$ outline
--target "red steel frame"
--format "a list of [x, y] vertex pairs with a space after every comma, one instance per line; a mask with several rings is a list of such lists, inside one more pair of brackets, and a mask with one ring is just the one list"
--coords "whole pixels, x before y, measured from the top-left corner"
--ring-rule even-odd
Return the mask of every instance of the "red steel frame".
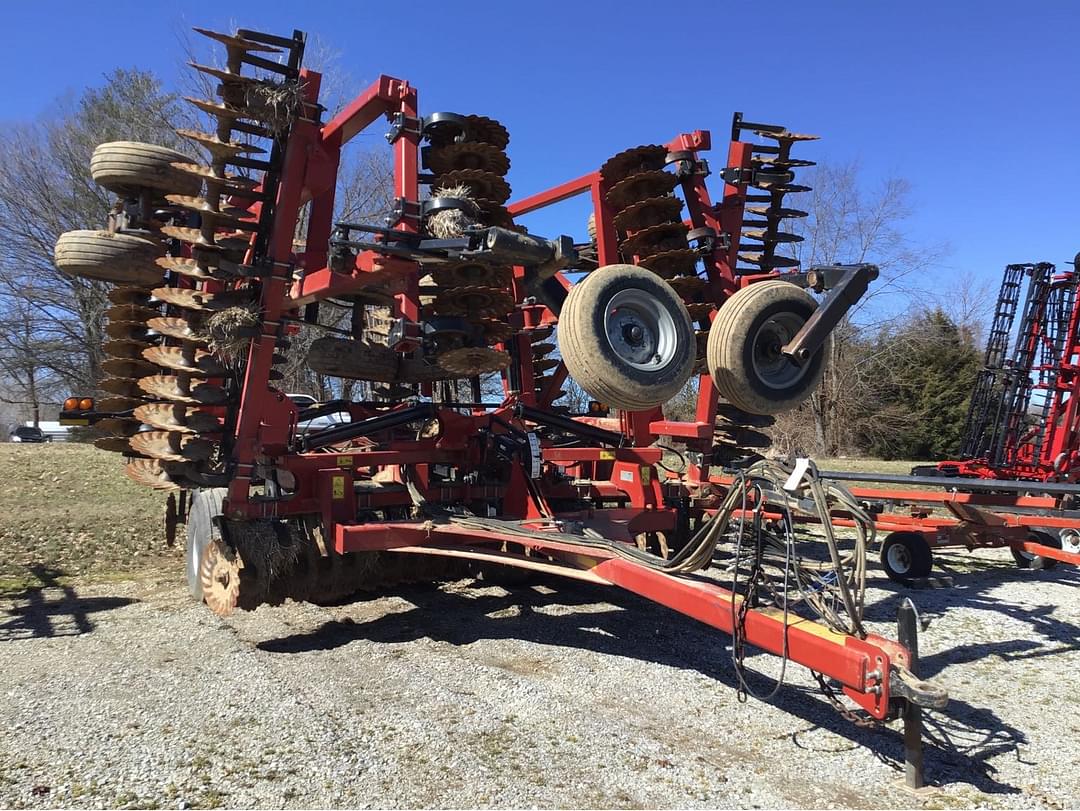
[[[334, 185], [343, 147], [358, 133], [384, 116], [404, 125], [394, 143], [395, 193], [403, 205], [396, 229], [415, 233], [419, 226], [418, 150], [420, 133], [417, 92], [406, 82], [383, 75], [330, 122], [320, 127], [313, 117], [296, 123], [285, 150], [268, 257], [272, 271], [261, 284], [262, 332], [251, 344], [241, 398], [228, 448], [235, 466], [224, 509], [230, 519], [320, 515], [324, 534], [339, 552], [380, 549], [404, 553], [458, 556], [541, 570], [623, 588], [731, 634], [742, 597], [706, 579], [668, 575], [612, 555], [565, 541], [567, 536], [537, 537], [413, 521], [356, 522], [360, 511], [409, 507], [412, 503], [405, 488], [382, 488], [370, 496], [353, 484], [377, 470], [388, 471], [400, 483], [410, 482], [431, 504], [501, 500], [502, 517], [531, 521], [538, 534], [551, 529], [550, 517], [586, 519], [612, 540], [630, 541], [639, 532], [672, 530], [678, 514], [665, 498], [673, 487], [684, 492], [709, 491], [708, 468], [692, 467], [683, 484], [664, 483], [656, 467], [661, 451], [650, 446], [660, 434], [677, 437], [708, 454], [719, 399], [709, 376], [701, 377], [695, 421], [665, 421], [661, 409], [579, 420], [622, 433], [629, 440], [624, 447], [542, 447], [543, 474], [533, 482], [520, 462], [512, 462], [505, 481], [480, 485], [440, 481], [432, 468], [441, 464], [468, 470], [483, 461], [484, 447], [477, 436], [529, 429], [514, 413], [516, 403], [545, 408], [567, 373], [561, 365], [545, 392], [512, 392], [504, 376], [505, 401], [494, 409], [438, 410], [439, 436], [428, 438], [382, 436], [377, 447], [302, 453], [289, 451], [297, 420], [296, 406], [268, 382], [275, 344], [287, 331], [283, 317], [305, 304], [378, 286], [396, 293], [398, 317], [418, 320], [418, 267], [412, 262], [365, 250], [344, 273], [328, 267], [328, 245], [333, 223]], [[757, 607], [747, 612], [744, 627], [747, 642], [778, 655], [786, 650], [791, 659], [836, 680], [851, 699], [876, 718], [890, 712], [890, 666], [906, 667], [909, 652], [897, 643], [873, 634], [863, 639], [834, 632], [819, 623]], [[720, 202], [712, 203], [703, 174], [689, 174], [681, 180], [691, 227], [707, 226], [731, 239], [704, 257], [707, 280], [715, 303], [763, 276], [736, 276], [734, 270], [747, 186], [725, 184]], [[599, 171], [512, 204], [509, 210], [517, 216], [578, 194], [590, 193], [596, 216], [599, 264], [618, 262], [615, 231]], [[285, 498], [262, 498], [251, 486], [270, 468], [291, 473], [297, 488]], [[517, 328], [555, 322], [556, 315], [540, 305], [520, 306], [510, 318]], [[711, 147], [709, 132], [697, 131], [674, 138], [668, 148], [697, 154]], [[291, 253], [298, 210], [311, 203], [305, 251]], [[551, 502], [585, 495], [597, 506], [586, 512], [555, 513]], [[728, 166], [750, 168], [751, 145], [733, 140], [728, 151]], [[317, 102], [319, 75], [304, 71], [309, 105]], [[349, 407], [354, 420], [385, 413], [356, 402]], [[522, 380], [532, 380], [529, 352], [522, 352]], [[583, 489], [558, 471], [588, 482]]]

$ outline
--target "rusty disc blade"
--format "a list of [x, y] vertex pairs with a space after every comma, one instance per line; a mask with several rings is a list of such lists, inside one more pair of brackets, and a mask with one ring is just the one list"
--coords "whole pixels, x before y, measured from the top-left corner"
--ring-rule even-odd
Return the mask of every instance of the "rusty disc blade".
[[115, 358], [108, 358], [101, 363], [102, 370], [112, 376], [119, 377], [136, 378], [146, 375], [152, 374], [157, 371], [157, 367], [141, 358]]
[[176, 462], [193, 461], [204, 461], [209, 458], [213, 450], [213, 442], [197, 438], [193, 434], [177, 431], [144, 431], [131, 436], [129, 443], [132, 450], [146, 457]]
[[147, 327], [146, 323], [135, 321], [109, 321], [105, 326], [105, 332], [110, 338], [119, 339], [123, 339], [146, 340], [147, 331]]
[[202, 164], [177, 162], [170, 164], [172, 168], [185, 175], [204, 181], [211, 192], [223, 193], [228, 195], [235, 194], [249, 198], [261, 185], [260, 180], [230, 173], [218, 172], [213, 168]]
[[201, 145], [217, 158], [230, 158], [242, 154], [258, 154], [265, 153], [265, 149], [256, 145], [240, 142], [229, 142], [223, 141], [213, 134], [187, 129], [177, 129], [176, 133]]
[[556, 349], [556, 344], [545, 342], [539, 342], [531, 345], [532, 354], [536, 357], [541, 357], [549, 354]]
[[213, 377], [225, 374], [226, 368], [208, 352], [201, 350], [188, 351], [181, 347], [161, 346], [153, 346], [142, 350], [142, 357], [146, 360], [163, 368]]
[[143, 322], [160, 315], [160, 310], [151, 307], [133, 304], [122, 304], [115, 305], [105, 310], [104, 315], [112, 322]]
[[124, 436], [108, 436], [94, 439], [93, 444], [95, 448], [110, 452], [121, 453], [127, 455], [134, 455], [128, 444], [128, 437]]
[[475, 201], [480, 210], [479, 219], [484, 225], [504, 228], [522, 233], [527, 233], [527, 229], [523, 226], [516, 225], [508, 209], [503, 205], [489, 200], [479, 199]]
[[243, 230], [254, 230], [258, 228], [258, 222], [246, 218], [252, 216], [245, 212], [243, 216], [215, 208], [207, 198], [187, 195], [170, 194], [165, 196], [167, 201], [182, 208], [199, 214], [203, 221], [210, 221], [220, 228], [228, 227]]
[[250, 298], [250, 293], [246, 291], [239, 293], [231, 291], [220, 293], [212, 293], [188, 289], [165, 287], [158, 287], [151, 291], [154, 298], [173, 306], [195, 311], [212, 311], [224, 309], [246, 298]]
[[[500, 150], [505, 150], [509, 142], [509, 134], [506, 128], [499, 122], [486, 116], [474, 115], [466, 115], [464, 123], [464, 141], [485, 143], [495, 147]], [[430, 132], [429, 141], [433, 147], [440, 147], [453, 143], [458, 133]]]
[[150, 341], [144, 339], [130, 338], [119, 338], [105, 342], [102, 347], [106, 356], [117, 358], [132, 358], [137, 359], [141, 357], [142, 351], [150, 345]]
[[636, 202], [666, 195], [672, 191], [678, 183], [678, 178], [672, 173], [661, 170], [653, 170], [632, 175], [614, 185], [607, 193], [605, 200], [616, 212], [620, 212]]
[[111, 289], [107, 294], [107, 298], [113, 305], [122, 305], [126, 304], [145, 305], [149, 300], [149, 293], [145, 288], [137, 287], [129, 287], [119, 286]]
[[211, 249], [235, 251], [246, 250], [250, 243], [250, 238], [247, 234], [235, 232], [219, 233], [214, 233], [212, 243], [205, 239], [200, 229], [187, 227], [173, 226], [163, 226], [160, 231], [167, 237], [190, 243], [204, 250]]
[[643, 172], [659, 170], [664, 167], [667, 154], [667, 148], [659, 145], [642, 145], [621, 152], [606, 161], [600, 168], [600, 174], [609, 185], [613, 185], [632, 175]]
[[741, 253], [738, 255], [740, 260], [752, 264], [757, 265], [763, 269], [768, 270], [776, 268], [796, 267], [800, 264], [797, 259], [790, 257], [770, 255], [759, 253]]
[[483, 328], [484, 340], [488, 343], [501, 343], [510, 339], [514, 333], [514, 328], [505, 322], [495, 319], [481, 319], [479, 322]]
[[227, 552], [222, 541], [214, 537], [205, 549], [199, 567], [199, 576], [204, 600], [209, 608], [218, 616], [228, 616], [234, 611], [239, 601], [241, 584], [241, 571], [243, 564], [238, 554]]
[[685, 305], [692, 321], [696, 321], [708, 318], [709, 313], [716, 307], [712, 302], [703, 302], [701, 303], [689, 303]]
[[803, 237], [789, 232], [783, 232], [772, 229], [753, 229], [741, 231], [741, 236], [755, 241], [766, 243], [795, 243], [803, 241]]
[[791, 142], [801, 141], [818, 140], [821, 136], [809, 134], [796, 133], [788, 131], [773, 132], [764, 130], [754, 130], [755, 134], [761, 137], [773, 139], [782, 142]]
[[221, 103], [206, 99], [201, 99], [185, 96], [184, 99], [200, 110], [214, 117], [223, 122], [228, 122], [241, 119], [266, 123], [252, 111], [242, 107]]
[[[133, 482], [147, 486], [157, 490], [174, 490], [181, 488], [181, 483], [171, 475], [160, 461], [155, 459], [134, 459], [126, 465], [124, 473]], [[126, 452], [131, 453], [130, 446]], [[125, 445], [128, 439], [124, 439]]]
[[513, 268], [504, 266], [501, 267], [474, 261], [465, 260], [437, 266], [432, 273], [435, 282], [442, 287], [453, 287], [470, 285], [500, 288], [508, 287], [513, 277]]
[[197, 63], [189, 60], [188, 65], [197, 71], [213, 77], [226, 84], [239, 85], [247, 85], [258, 84], [260, 81], [253, 77]]
[[209, 337], [196, 333], [192, 328], [188, 320], [180, 317], [158, 317], [147, 320], [146, 326], [155, 333], [171, 338], [184, 341], [189, 341], [202, 344], [208, 343]]
[[100, 381], [98, 385], [101, 390], [119, 396], [129, 398], [140, 397], [142, 393], [138, 387], [136, 378], [126, 377], [106, 377]]
[[228, 399], [227, 391], [222, 387], [206, 383], [204, 380], [186, 375], [164, 375], [158, 374], [141, 377], [138, 382], [139, 387], [150, 396], [172, 402], [211, 405], [224, 404]]
[[187, 277], [199, 279], [227, 279], [235, 277], [235, 272], [236, 265], [214, 256], [212, 262], [209, 256], [204, 256], [197, 258], [173, 257], [163, 257], [156, 260], [156, 264], [164, 270], [174, 272]]
[[493, 287], [477, 286], [461, 286], [440, 291], [432, 305], [433, 311], [443, 315], [455, 315], [473, 319], [480, 319], [503, 316], [512, 310], [514, 306], [513, 298], [506, 292]]
[[550, 325], [546, 325], [533, 328], [527, 331], [531, 342], [535, 343], [546, 340], [548, 338], [554, 333], [554, 326]]
[[[491, 172], [472, 169], [462, 169], [443, 174], [438, 180], [438, 188], [443, 189], [465, 185], [470, 191], [470, 196], [474, 198], [488, 200], [500, 205], [510, 198], [511, 188], [504, 178]], [[437, 189], [432, 196], [438, 196]]]
[[668, 251], [652, 255], [645, 259], [641, 260], [638, 264], [666, 279], [679, 274], [688, 275], [693, 274], [697, 258], [697, 252], [687, 248]]
[[542, 373], [551, 369], [557, 368], [561, 362], [560, 360], [551, 358], [538, 358], [533, 361], [532, 365], [535, 373]]
[[669, 285], [684, 299], [692, 299], [702, 294], [707, 289], [707, 284], [705, 280], [696, 276], [678, 276], [668, 280]]
[[431, 147], [427, 153], [427, 165], [430, 170], [439, 175], [459, 170], [477, 170], [489, 172], [502, 176], [506, 175], [509, 170], [510, 162], [506, 154], [499, 148], [487, 143], [466, 141], [458, 143], [451, 143], [444, 146]]
[[119, 413], [129, 411], [142, 404], [146, 401], [141, 397], [117, 396], [100, 399], [97, 403], [97, 411], [104, 413]]
[[215, 31], [199, 27], [192, 27], [195, 32], [214, 40], [230, 48], [246, 51], [254, 51], [266, 53], [282, 53], [281, 49], [273, 46], [257, 42], [238, 36]]
[[688, 245], [687, 238], [688, 226], [681, 221], [662, 223], [636, 232], [630, 237], [621, 243], [619, 247], [624, 256], [639, 256], [643, 258], [656, 254], [674, 250], [685, 249]]
[[438, 356], [437, 361], [438, 365], [450, 373], [466, 377], [497, 371], [507, 367], [510, 362], [510, 355], [505, 352], [485, 347], [467, 347], [449, 351]]
[[796, 209], [781, 207], [773, 205], [754, 205], [746, 207], [746, 211], [753, 214], [765, 217], [767, 219], [804, 218], [808, 216], [808, 212]]
[[657, 196], [638, 201], [619, 212], [614, 218], [614, 224], [617, 230], [622, 233], [643, 229], [680, 219], [681, 210], [683, 205], [680, 199], [670, 195]]
[[139, 431], [140, 424], [136, 419], [114, 418], [102, 419], [95, 423], [95, 427], [104, 432], [111, 435], [125, 437], [130, 437]]
[[218, 419], [211, 414], [181, 404], [149, 403], [137, 407], [134, 411], [134, 417], [143, 423], [159, 430], [168, 431], [177, 431], [185, 433], [213, 433], [220, 430]]

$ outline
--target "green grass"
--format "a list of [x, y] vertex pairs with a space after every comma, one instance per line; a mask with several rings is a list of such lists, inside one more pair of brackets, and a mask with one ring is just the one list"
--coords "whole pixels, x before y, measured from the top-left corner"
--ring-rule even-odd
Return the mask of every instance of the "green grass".
[[54, 580], [58, 582], [79, 578], [107, 579], [162, 563], [162, 558], [180, 558], [183, 552], [165, 547], [163, 521], [166, 495], [132, 483], [123, 474], [123, 459], [119, 455], [95, 449], [91, 445], [60, 443], [41, 445], [11, 444], [0, 445], [0, 593], [10, 593]]
[[850, 458], [840, 457], [842, 458], [818, 458], [814, 460], [820, 470], [828, 470], [850, 472], [869, 472], [891, 474], [909, 475], [913, 466], [934, 464], [927, 462], [915, 462], [911, 461]]

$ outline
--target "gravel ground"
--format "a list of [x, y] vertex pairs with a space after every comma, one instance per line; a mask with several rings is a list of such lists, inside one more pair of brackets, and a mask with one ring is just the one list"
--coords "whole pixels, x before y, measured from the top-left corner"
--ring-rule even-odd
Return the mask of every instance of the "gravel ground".
[[[51, 588], [0, 602], [0, 714], [7, 728], [0, 740], [0, 805], [17, 807], [410, 806], [964, 807], [1076, 807], [1080, 802], [1074, 747], [1080, 728], [1075, 682], [1080, 608], [1073, 600], [1080, 574], [1070, 566], [1044, 572], [1018, 572], [1005, 549], [945, 557], [957, 587], [911, 593], [933, 623], [922, 639], [924, 672], [949, 688], [950, 710], [931, 718], [931, 732], [941, 743], [927, 751], [928, 777], [941, 791], [917, 798], [898, 788], [901, 745], [897, 730], [858, 729], [831, 710], [801, 667], [788, 667], [786, 684], [772, 703], [737, 701], [727, 637], [632, 597], [576, 583], [541, 582], [512, 592], [468, 581], [437, 588], [404, 588], [331, 609], [293, 604], [220, 619], [188, 599], [176, 572], [151, 571], [142, 581]], [[875, 630], [892, 635], [898, 590], [878, 579], [867, 610]], [[761, 674], [777, 674], [777, 659], [752, 655], [747, 663]]]

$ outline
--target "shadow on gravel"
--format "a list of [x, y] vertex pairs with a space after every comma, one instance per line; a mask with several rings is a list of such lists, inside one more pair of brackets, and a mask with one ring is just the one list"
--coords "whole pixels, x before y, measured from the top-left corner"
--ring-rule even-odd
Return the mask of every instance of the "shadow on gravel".
[[995, 657], [1006, 661], [1037, 658], [1080, 650], [1080, 626], [1054, 617], [1055, 604], [1022, 604], [993, 597], [990, 592], [998, 586], [1023, 579], [1033, 598], [1039, 597], [1039, 583], [1051, 582], [1080, 587], [1080, 570], [1073, 567], [1031, 571], [1022, 571], [1001, 565], [955, 572], [955, 587], [940, 589], [907, 589], [888, 580], [874, 586], [891, 594], [865, 607], [866, 620], [885, 622], [894, 620], [901, 599], [906, 596], [915, 602], [923, 618], [941, 617], [951, 609], [965, 608], [1001, 614], [1029, 626], [1030, 631], [1020, 639], [1007, 639], [959, 645], [938, 653], [920, 657], [921, 677], [932, 678], [948, 666]]
[[[347, 620], [326, 622], [315, 631], [260, 642], [255, 647], [271, 653], [292, 654], [331, 650], [361, 640], [379, 643], [404, 643], [424, 638], [465, 646], [478, 640], [509, 639], [580, 649], [698, 672], [735, 690], [737, 683], [727, 636], [677, 613], [624, 592], [597, 589], [586, 584], [543, 581], [543, 589], [520, 587], [506, 594], [453, 593], [429, 587], [404, 587], [391, 592], [416, 606], [363, 622]], [[932, 713], [927, 721], [926, 779], [939, 785], [959, 781], [991, 794], [1020, 793], [1020, 788], [998, 781], [990, 759], [1016, 752], [1027, 739], [1022, 732], [1005, 724], [991, 711], [953, 700], [947, 713]], [[790, 735], [798, 748], [814, 749], [807, 733], [823, 728], [869, 751], [900, 776], [903, 769], [903, 743], [897, 729], [857, 726], [841, 717], [817, 690], [787, 683], [770, 703], [810, 725]], [[769, 693], [775, 681], [751, 671], [746, 676], [756, 693]], [[387, 594], [370, 594], [368, 600]]]
[[[8, 598], [13, 604], [4, 611], [10, 619], [0, 622], [0, 642], [10, 642], [25, 639], [83, 635], [92, 631], [95, 626], [90, 614], [114, 609], [136, 601], [132, 598], [110, 597], [82, 598], [71, 586], [59, 584], [59, 579], [66, 574], [61, 570], [40, 566], [32, 566], [27, 569], [37, 580], [39, 584], [28, 588], [23, 592]], [[60, 597], [48, 600], [45, 589], [54, 589], [60, 592]]]

